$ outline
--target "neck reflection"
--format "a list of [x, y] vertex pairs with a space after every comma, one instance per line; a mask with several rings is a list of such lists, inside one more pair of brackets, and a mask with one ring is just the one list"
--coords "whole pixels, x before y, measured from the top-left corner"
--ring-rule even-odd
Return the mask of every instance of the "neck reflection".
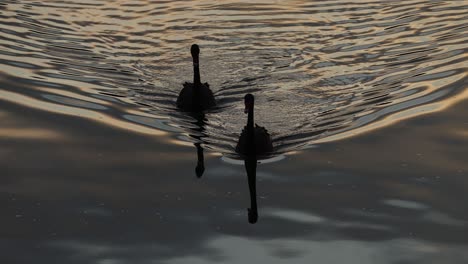
[[198, 178], [202, 177], [205, 170], [204, 163], [204, 150], [201, 143], [202, 142], [204, 128], [206, 120], [205, 115], [202, 111], [197, 113], [191, 113], [192, 117], [194, 117], [196, 121], [193, 123], [198, 126], [196, 127], [198, 128], [194, 129], [193, 128], [194, 134], [190, 134], [190, 138], [191, 137], [197, 140], [197, 142], [193, 144], [196, 148], [197, 152], [197, 164], [195, 168], [195, 173]]
[[256, 177], [257, 159], [255, 153], [252, 155], [247, 155], [244, 160], [244, 163], [248, 179], [248, 183], [250, 196], [250, 208], [248, 208], [248, 219], [249, 223], [253, 224], [257, 222], [258, 218], [257, 200], [256, 187]]

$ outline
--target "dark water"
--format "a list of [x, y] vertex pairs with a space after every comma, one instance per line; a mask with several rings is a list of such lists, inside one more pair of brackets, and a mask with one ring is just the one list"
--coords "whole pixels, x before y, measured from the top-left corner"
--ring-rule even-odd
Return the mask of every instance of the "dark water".
[[[467, 88], [468, 4], [464, 1], [237, 1], [0, 1], [0, 204], [0, 263], [345, 263], [468, 263], [468, 193], [468, 92]], [[242, 99], [247, 92], [256, 95], [256, 121], [271, 132], [275, 154], [257, 167], [258, 224], [251, 225], [246, 221], [250, 198], [243, 163], [233, 151], [245, 122]], [[193, 79], [189, 46], [194, 43], [200, 44], [202, 81], [209, 81], [219, 106], [207, 112], [202, 123], [175, 108], [175, 102], [183, 82]], [[197, 154], [194, 142], [204, 148], [205, 172], [201, 180], [194, 177]]]

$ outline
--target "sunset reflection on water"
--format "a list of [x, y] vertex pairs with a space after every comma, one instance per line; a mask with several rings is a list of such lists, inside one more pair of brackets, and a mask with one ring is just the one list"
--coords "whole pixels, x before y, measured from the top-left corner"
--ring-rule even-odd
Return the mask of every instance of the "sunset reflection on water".
[[[467, 58], [466, 1], [267, 1], [58, 1], [34, 2], [6, 0], [0, 3], [0, 202], [0, 263], [343, 263], [468, 263], [467, 245], [468, 211], [466, 205], [468, 182]], [[255, 121], [269, 130], [275, 151], [257, 160], [256, 181], [248, 180], [241, 156], [234, 150], [246, 121], [243, 98], [248, 93], [255, 94]], [[190, 45], [200, 44], [201, 81], [209, 83], [218, 105], [199, 116], [178, 110], [175, 103], [184, 82], [193, 80]], [[255, 198], [258, 205], [258, 222], [250, 226], [246, 212], [252, 200], [248, 185], [256, 182]], [[204, 163], [203, 178], [196, 174], [201, 159]]]

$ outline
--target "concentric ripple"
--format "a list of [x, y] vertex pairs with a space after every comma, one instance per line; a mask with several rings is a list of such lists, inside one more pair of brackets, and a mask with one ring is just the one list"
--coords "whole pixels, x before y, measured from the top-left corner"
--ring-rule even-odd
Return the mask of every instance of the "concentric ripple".
[[[246, 118], [243, 112], [242, 98], [248, 92], [256, 95], [256, 122], [270, 131], [276, 154], [297, 150], [321, 142], [341, 139], [417, 115], [440, 110], [467, 97], [468, 2], [464, 1], [296, 1], [231, 1], [98, 1], [94, 0], [36, 1], [7, 0], [0, 3], [0, 78], [4, 84], [0, 89], [0, 99], [49, 111], [78, 116], [137, 132], [158, 135], [166, 132], [189, 142], [202, 141], [205, 146], [231, 157]], [[200, 44], [202, 80], [210, 83], [218, 102], [218, 108], [206, 113], [203, 121], [197, 121], [191, 116], [176, 110], [175, 102], [183, 82], [192, 80], [189, 46], [194, 43]], [[9, 83], [21, 84], [22, 90], [10, 88]]]

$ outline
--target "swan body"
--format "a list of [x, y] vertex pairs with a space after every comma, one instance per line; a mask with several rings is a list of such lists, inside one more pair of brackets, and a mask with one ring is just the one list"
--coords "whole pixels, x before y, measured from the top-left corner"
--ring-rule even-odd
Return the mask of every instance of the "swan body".
[[193, 60], [194, 78], [193, 83], [184, 82], [183, 88], [179, 94], [176, 104], [178, 108], [184, 111], [197, 112], [209, 109], [216, 105], [215, 99], [213, 94], [209, 87], [209, 83], [201, 83], [200, 79], [199, 60], [199, 55], [200, 51], [198, 45], [194, 44], [191, 48], [191, 52]]
[[[216, 105], [213, 94], [209, 87], [209, 83], [203, 83], [196, 87], [194, 83], [185, 82], [176, 102], [178, 108], [187, 111], [200, 111], [208, 109], [213, 107]], [[195, 89], [198, 89], [198, 95], [195, 91]]]
[[[273, 147], [272, 145], [271, 138], [267, 130], [263, 127], [259, 126], [255, 123], [254, 132], [254, 141], [255, 146], [254, 150], [256, 155], [259, 156], [264, 155], [273, 151]], [[236, 152], [244, 155], [248, 155], [250, 150], [248, 144], [249, 146], [249, 141], [253, 141], [251, 139], [249, 140], [248, 132], [248, 128], [244, 126], [236, 148]]]

